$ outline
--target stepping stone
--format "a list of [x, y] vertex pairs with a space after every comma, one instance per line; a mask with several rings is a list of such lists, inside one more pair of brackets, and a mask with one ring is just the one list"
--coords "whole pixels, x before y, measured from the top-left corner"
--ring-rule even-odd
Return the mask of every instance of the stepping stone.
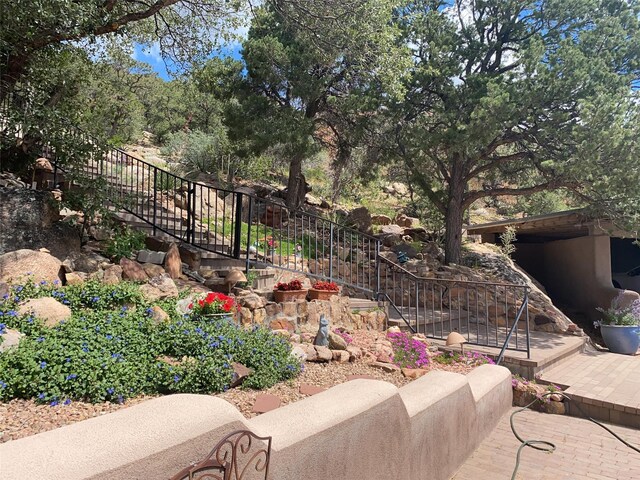
[[347, 381], [355, 380], [360, 379], [366, 379], [375, 380], [376, 378], [370, 375], [366, 374], [361, 374], [363, 375], [348, 375], [347, 377]]
[[281, 399], [274, 395], [268, 394], [259, 394], [257, 397], [252, 409], [253, 413], [265, 413], [280, 407], [281, 403]]
[[326, 388], [302, 383], [299, 388], [299, 390], [300, 394], [305, 395], [309, 395], [309, 396], [317, 394], [322, 392], [326, 390]]

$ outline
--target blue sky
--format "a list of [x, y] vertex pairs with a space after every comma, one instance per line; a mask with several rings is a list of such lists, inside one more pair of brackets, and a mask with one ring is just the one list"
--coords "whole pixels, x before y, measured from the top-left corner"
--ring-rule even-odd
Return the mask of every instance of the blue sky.
[[[172, 69], [173, 64], [169, 61], [168, 63], [162, 58], [158, 44], [154, 44], [150, 48], [139, 44], [134, 46], [134, 51], [132, 56], [135, 60], [149, 64], [153, 70], [165, 81], [173, 79], [168, 71]], [[241, 47], [240, 43], [234, 43], [224, 47], [219, 51], [211, 55], [211, 59], [216, 56], [223, 57], [230, 57], [236, 59], [241, 59], [240, 51]], [[168, 64], [169, 70], [167, 68]]]

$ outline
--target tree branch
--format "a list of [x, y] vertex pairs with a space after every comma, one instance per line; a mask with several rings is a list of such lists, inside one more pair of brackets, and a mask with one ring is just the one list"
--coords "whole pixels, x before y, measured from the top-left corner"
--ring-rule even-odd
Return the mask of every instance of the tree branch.
[[515, 188], [511, 188], [507, 187], [503, 188], [496, 188], [484, 190], [476, 190], [470, 191], [465, 195], [464, 206], [466, 208], [470, 206], [475, 201], [485, 197], [512, 196], [519, 196], [528, 195], [548, 190], [553, 190], [561, 188], [567, 188], [571, 189], [576, 187], [576, 183], [567, 180], [559, 179], [554, 179], [531, 187]]

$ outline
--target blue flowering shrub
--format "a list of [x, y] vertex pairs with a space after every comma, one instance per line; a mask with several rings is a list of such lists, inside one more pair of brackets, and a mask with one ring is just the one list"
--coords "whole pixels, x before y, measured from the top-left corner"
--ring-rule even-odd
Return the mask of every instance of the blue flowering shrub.
[[[232, 363], [238, 362], [254, 370], [242, 387], [265, 388], [295, 376], [300, 372], [301, 366], [292, 355], [289, 343], [264, 328], [244, 329], [224, 320], [199, 319], [181, 316], [175, 311], [175, 300], [155, 303], [171, 316], [169, 321], [157, 325], [152, 318], [152, 304], [145, 301], [135, 284], [126, 282], [114, 286], [91, 281], [84, 284], [65, 287], [31, 283], [13, 287], [10, 295], [0, 300], [0, 329], [13, 328], [25, 334], [18, 347], [0, 354], [0, 401], [15, 398], [30, 398], [53, 404], [75, 400], [98, 402], [107, 400], [120, 402], [140, 394], [187, 393], [211, 393], [228, 389], [233, 377]], [[45, 327], [42, 321], [30, 315], [17, 315], [18, 305], [22, 300], [45, 296], [53, 297], [72, 308], [72, 318], [51, 328]]]

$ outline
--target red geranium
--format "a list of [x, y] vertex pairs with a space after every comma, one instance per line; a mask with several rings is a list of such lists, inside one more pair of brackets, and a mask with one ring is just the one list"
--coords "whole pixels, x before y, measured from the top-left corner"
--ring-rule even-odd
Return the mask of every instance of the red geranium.
[[234, 299], [233, 298], [222, 293], [214, 292], [208, 292], [205, 296], [198, 299], [193, 303], [190, 303], [188, 307], [191, 313], [198, 315], [229, 313], [235, 313], [237, 307]]
[[300, 280], [293, 280], [287, 283], [280, 283], [276, 284], [275, 289], [275, 290], [284, 291], [293, 291], [302, 290], [302, 284]]
[[320, 281], [316, 281], [312, 286], [313, 289], [318, 290], [337, 292], [339, 291], [339, 289], [338, 285], [334, 282]]

